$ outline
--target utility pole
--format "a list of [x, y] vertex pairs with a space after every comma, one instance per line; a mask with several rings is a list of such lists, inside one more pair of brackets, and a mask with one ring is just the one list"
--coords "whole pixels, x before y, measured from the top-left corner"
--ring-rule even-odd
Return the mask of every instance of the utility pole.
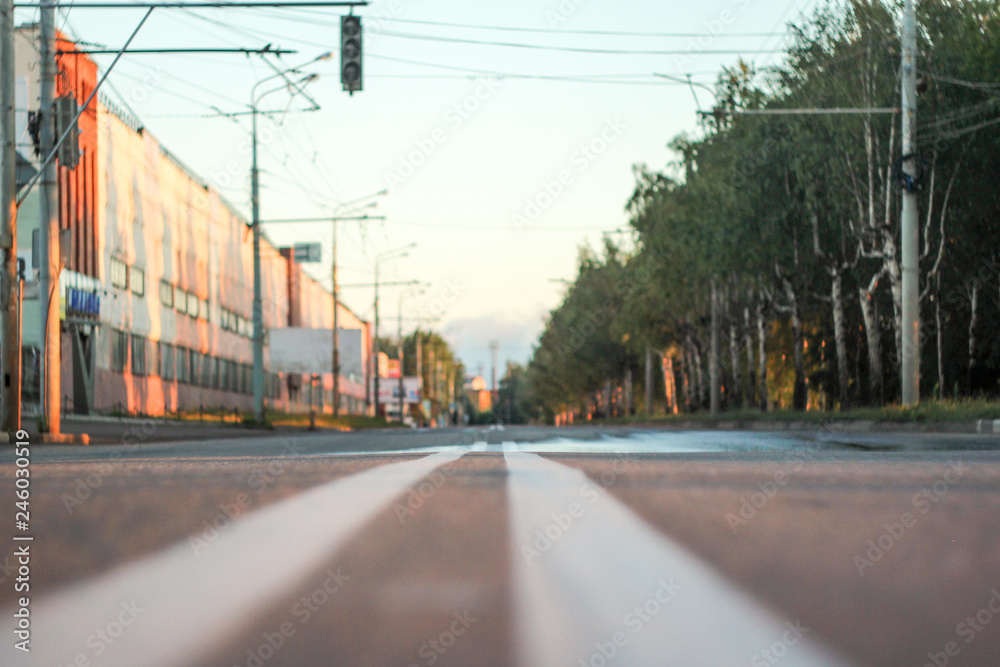
[[379, 402], [380, 377], [378, 340], [379, 322], [379, 268], [382, 261], [409, 256], [407, 250], [416, 246], [415, 242], [402, 247], [382, 253], [375, 258], [374, 305], [374, 322], [373, 351], [372, 356], [374, 360], [374, 416], [379, 417]]
[[917, 30], [914, 0], [905, 0], [902, 30], [902, 152], [903, 190], [901, 244], [902, 282], [902, 355], [901, 366], [902, 402], [904, 406], [914, 406], [920, 402], [920, 323], [919, 294], [919, 231], [917, 189], [918, 170], [916, 133], [917, 121]]
[[[40, 270], [39, 295], [41, 310], [41, 338], [42, 344], [41, 401], [43, 429], [52, 434], [60, 434], [60, 396], [61, 386], [60, 349], [61, 345], [59, 314], [58, 303], [60, 254], [58, 208], [57, 171], [55, 160], [51, 160], [44, 167], [41, 183], [40, 220]], [[43, 4], [40, 8], [40, 47], [41, 75], [40, 90], [41, 95], [40, 156], [49, 156], [55, 144], [54, 103], [57, 71], [54, 50], [54, 22], [56, 2]]]
[[0, 334], [3, 343], [0, 350], [2, 405], [2, 422], [0, 430], [11, 434], [20, 428], [20, 389], [21, 385], [20, 317], [19, 301], [16, 297], [18, 287], [16, 234], [16, 173], [14, 55], [13, 0], [0, 0], [0, 260], [3, 264], [3, 273], [0, 277]]
[[491, 362], [492, 366], [491, 373], [491, 403], [494, 407], [498, 399], [497, 372], [499, 341], [495, 340], [491, 340], [489, 343], [489, 348], [491, 352]]
[[333, 402], [332, 409], [334, 418], [339, 417], [340, 408], [339, 379], [340, 368], [339, 351], [338, 312], [339, 307], [337, 265], [337, 232], [338, 222], [337, 218], [333, 218], [332, 225], [332, 289], [333, 307], [332, 340], [333, 344], [332, 359], [332, 368], [333, 376], [332, 380]]
[[264, 422], [263, 374], [263, 318], [260, 247], [261, 243], [261, 235], [259, 201], [259, 180], [257, 134], [257, 108], [253, 98], [256, 91], [256, 86], [251, 94], [252, 135], [251, 200], [252, 206], [253, 264], [253, 302], [252, 307], [253, 329], [253, 368], [252, 375], [254, 423], [259, 426]]

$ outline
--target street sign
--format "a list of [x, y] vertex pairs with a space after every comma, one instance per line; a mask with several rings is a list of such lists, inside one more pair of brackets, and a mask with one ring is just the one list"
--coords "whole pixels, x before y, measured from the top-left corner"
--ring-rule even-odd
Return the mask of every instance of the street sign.
[[300, 243], [294, 245], [294, 256], [296, 263], [317, 263], [321, 262], [321, 245], [318, 243]]

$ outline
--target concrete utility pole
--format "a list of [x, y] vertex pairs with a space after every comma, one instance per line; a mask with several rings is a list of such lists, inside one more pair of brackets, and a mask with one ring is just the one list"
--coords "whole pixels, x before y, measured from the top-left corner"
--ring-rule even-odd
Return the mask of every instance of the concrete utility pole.
[[0, 367], [2, 399], [0, 431], [11, 433], [20, 428], [20, 390], [21, 384], [20, 361], [20, 313], [17, 282], [16, 177], [14, 46], [13, 0], [0, 0], [0, 260], [4, 269], [0, 281], [0, 335], [2, 342], [0, 353]]
[[337, 233], [338, 221], [335, 217], [332, 222], [332, 297], [333, 301], [332, 340], [333, 345], [332, 358], [332, 386], [333, 398], [332, 409], [334, 418], [339, 417], [340, 409], [339, 375], [340, 373], [338, 315], [339, 305], [337, 263]]
[[499, 341], [495, 340], [491, 340], [489, 343], [489, 348], [491, 352], [491, 362], [492, 366], [491, 373], [491, 400], [494, 404], [498, 399], [497, 370], [498, 359]]
[[391, 259], [395, 259], [409, 256], [407, 250], [416, 246], [415, 242], [402, 247], [382, 253], [376, 256], [375, 263], [374, 304], [374, 324], [373, 347], [372, 355], [374, 362], [374, 416], [379, 417], [379, 403], [380, 377], [378, 340], [379, 322], [379, 269], [381, 262]]
[[918, 203], [915, 183], [918, 175], [916, 131], [917, 123], [917, 27], [914, 0], [905, 0], [902, 33], [902, 141], [904, 185], [903, 189], [901, 245], [902, 283], [902, 364], [901, 377], [903, 406], [914, 406], [920, 401], [920, 317], [919, 294], [919, 238]]
[[[50, 160], [44, 168], [41, 184], [40, 221], [40, 270], [39, 293], [41, 312], [42, 370], [41, 375], [41, 397], [42, 421], [48, 433], [59, 434], [61, 429], [60, 410], [61, 374], [60, 362], [61, 340], [58, 302], [60, 254], [58, 209], [57, 170], [55, 160]], [[40, 59], [41, 63], [40, 102], [41, 121], [40, 130], [40, 155], [44, 157], [50, 154], [55, 144], [54, 106], [56, 75], [54, 32], [55, 2], [40, 6]]]

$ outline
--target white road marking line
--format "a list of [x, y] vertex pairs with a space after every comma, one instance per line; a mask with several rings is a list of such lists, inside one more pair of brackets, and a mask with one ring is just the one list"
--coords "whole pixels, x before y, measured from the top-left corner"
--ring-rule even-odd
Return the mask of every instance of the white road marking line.
[[715, 667], [775, 664], [762, 652], [767, 651], [784, 666], [817, 667], [841, 666], [850, 664], [819, 646], [807, 630], [794, 630], [797, 618], [781, 619], [644, 521], [611, 494], [590, 481], [582, 471], [519, 450], [513, 443], [504, 443], [504, 454], [509, 471], [508, 484], [514, 576], [515, 626], [521, 667], [627, 665], [631, 666], [708, 665]]
[[488, 447], [488, 443], [485, 441], [476, 441], [470, 451], [475, 452], [483, 452], [487, 451]]
[[[196, 556], [188, 539], [165, 550], [76, 585], [67, 586], [31, 604], [32, 636], [30, 655], [13, 648], [13, 608], [0, 612], [0, 634], [7, 638], [0, 649], [0, 665], [73, 665], [81, 653], [89, 661], [82, 663], [118, 667], [170, 667], [197, 664], [218, 649], [238, 639], [252, 621], [321, 568], [344, 543], [409, 487], [437, 468], [458, 459], [466, 451], [444, 452], [418, 459], [382, 465], [317, 487], [237, 519]], [[142, 611], [126, 613], [127, 627], [117, 626], [109, 644], [94, 633], [118, 623], [124, 605], [133, 605]]]

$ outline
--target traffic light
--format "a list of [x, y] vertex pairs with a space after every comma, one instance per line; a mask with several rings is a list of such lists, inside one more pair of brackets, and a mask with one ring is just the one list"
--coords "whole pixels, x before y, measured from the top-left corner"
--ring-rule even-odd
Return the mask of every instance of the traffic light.
[[353, 92], [362, 90], [362, 29], [360, 17], [351, 15], [341, 17], [341, 78], [343, 89], [353, 95]]
[[79, 163], [79, 127], [75, 121], [78, 111], [78, 102], [72, 94], [68, 94], [55, 99], [55, 140], [59, 139], [69, 126], [72, 129], [57, 151], [57, 155], [60, 165], [71, 170], [75, 169]]

